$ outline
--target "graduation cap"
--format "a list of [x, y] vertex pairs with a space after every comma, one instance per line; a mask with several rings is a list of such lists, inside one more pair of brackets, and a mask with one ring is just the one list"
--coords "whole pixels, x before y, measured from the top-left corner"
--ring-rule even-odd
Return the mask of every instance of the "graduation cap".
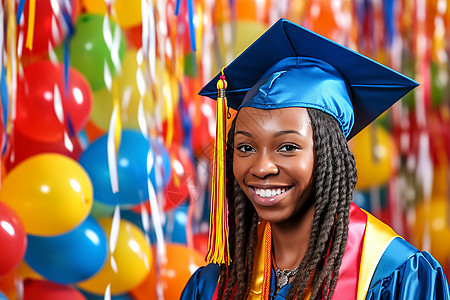
[[[199, 94], [218, 100], [225, 99], [224, 89], [226, 88], [226, 100], [224, 105], [218, 103], [218, 118], [225, 114], [226, 104], [235, 109], [243, 107], [252, 107], [264, 109], [273, 109], [289, 107], [302, 107], [319, 109], [331, 115], [337, 119], [345, 136], [350, 139], [418, 84], [409, 78], [364, 56], [285, 19], [280, 19], [258, 39], [224, 69], [201, 90]], [[215, 159], [213, 173], [213, 188], [212, 201], [217, 201], [217, 191], [225, 191], [217, 185], [224, 185], [225, 179], [220, 174], [222, 160], [218, 166]], [[217, 142], [224, 143], [223, 123], [218, 120], [218, 128], [216, 137], [216, 156], [224, 158], [222, 146]], [[222, 229], [213, 228], [210, 232], [210, 249], [214, 248], [219, 251], [223, 245], [221, 241], [211, 241], [214, 236], [226, 227], [226, 223]], [[209, 259], [214, 262], [223, 262], [223, 260]], [[226, 256], [229, 248], [225, 244]], [[215, 174], [214, 169], [220, 172]]]

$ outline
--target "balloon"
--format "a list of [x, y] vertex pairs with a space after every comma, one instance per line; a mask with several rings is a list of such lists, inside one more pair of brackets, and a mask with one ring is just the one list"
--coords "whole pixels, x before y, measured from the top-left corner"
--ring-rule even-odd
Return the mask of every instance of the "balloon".
[[76, 161], [62, 155], [46, 153], [34, 156], [24, 161], [12, 170], [7, 176], [0, 191], [0, 199], [16, 211], [23, 223], [28, 234], [47, 236], [58, 235], [68, 231], [81, 223], [87, 216], [91, 208], [93, 199], [92, 185], [87, 174]]
[[[82, 73], [90, 84], [93, 91], [96, 91], [105, 87], [104, 70], [106, 60], [112, 79], [116, 72], [116, 67], [114, 67], [111, 57], [111, 53], [103, 37], [103, 24], [104, 16], [93, 14], [81, 14], [78, 18], [75, 24], [76, 30], [70, 41], [71, 65], [76, 69]], [[118, 25], [110, 20], [111, 35], [113, 40], [113, 49], [115, 49], [115, 31], [117, 30], [119, 34], [117, 49], [118, 60], [122, 61], [125, 53], [125, 42], [122, 31]], [[60, 47], [56, 50], [59, 59], [62, 59], [62, 48]]]
[[[142, 23], [142, 19], [141, 0], [118, 0], [114, 2], [114, 10], [117, 17], [117, 21], [122, 28], [127, 28], [131, 27], [136, 26]], [[88, 13], [94, 13], [98, 14], [103, 15], [107, 12], [107, 6], [103, 0], [82, 0], [82, 4], [85, 9]]]
[[[139, 129], [138, 116], [138, 110], [140, 99], [140, 94], [138, 89], [136, 76], [138, 71], [137, 50], [130, 50], [125, 53], [122, 69], [122, 73], [116, 76], [117, 80], [119, 99], [121, 99], [121, 107], [122, 127], [129, 129]], [[105, 88], [95, 91], [91, 119], [97, 126], [106, 131], [108, 130], [113, 108], [112, 94]], [[146, 89], [143, 99], [144, 111], [152, 115], [154, 110], [154, 100], [150, 89]], [[146, 73], [148, 68], [145, 62], [141, 66], [141, 70], [143, 77]]]
[[[67, 98], [63, 78], [63, 66], [60, 64], [54, 64], [49, 61], [41, 61], [25, 68], [23, 78], [18, 82], [17, 93], [17, 116], [14, 123], [17, 129], [31, 138], [45, 142], [52, 142], [63, 139], [64, 129], [69, 126], [68, 121], [70, 120], [74, 133], [79, 132], [84, 126], [88, 120], [91, 111], [92, 101], [92, 92], [89, 85], [83, 76], [79, 72], [74, 69], [69, 67], [69, 81], [67, 93]], [[56, 97], [55, 92], [56, 87], [60, 95], [63, 123], [58, 119], [55, 101]]]
[[[186, 148], [177, 145], [171, 149], [172, 159], [172, 163], [170, 167], [164, 163], [166, 170], [169, 168], [173, 169], [173, 174], [166, 188], [162, 206], [165, 212], [179, 205], [189, 197], [189, 190], [195, 182], [195, 168], [189, 153]], [[147, 211], [151, 212], [151, 208], [149, 202], [145, 203]], [[132, 209], [137, 212], [140, 212], [140, 205]], [[155, 181], [159, 176], [156, 176]]]
[[206, 257], [208, 250], [208, 246], [209, 234], [207, 233], [198, 233], [193, 235], [194, 249], [196, 249], [199, 253], [203, 255], [203, 257]]
[[[52, 7], [52, 0], [40, 0], [36, 2], [34, 20], [33, 42], [31, 50], [27, 48], [25, 44], [28, 36], [28, 23], [29, 1], [25, 1], [22, 17], [24, 21], [22, 25], [18, 27], [23, 33], [23, 38], [22, 55], [26, 57], [33, 56], [38, 56], [45, 54], [49, 51], [49, 44], [53, 48], [62, 42], [68, 32], [63, 16], [63, 8], [59, 7], [57, 15]], [[71, 18], [73, 22], [78, 15], [80, 10], [79, 0], [71, 0]]]
[[99, 201], [94, 200], [90, 215], [96, 219], [98, 219], [108, 217], [112, 217], [115, 209], [115, 206], [106, 204]]
[[[99, 201], [109, 205], [122, 204], [137, 204], [148, 199], [147, 155], [150, 148], [148, 140], [142, 135], [140, 131], [132, 130], [123, 130], [122, 136], [117, 158], [119, 190], [116, 194], [112, 192], [107, 157], [107, 134], [93, 142], [82, 154], [79, 161], [91, 178], [94, 188], [94, 198]], [[155, 180], [154, 176], [150, 176], [151, 179]], [[154, 180], [152, 186], [156, 187]]]
[[0, 202], [0, 276], [3, 276], [15, 268], [19, 264], [23, 257], [25, 252], [27, 240], [24, 226], [15, 211], [4, 203]]
[[236, 0], [235, 5], [236, 19], [239, 21], [258, 21], [264, 23], [267, 17], [270, 10], [270, 5], [271, 1], [246, 0]]
[[[166, 211], [162, 226], [165, 241], [173, 243], [186, 244], [187, 239], [186, 234], [186, 227], [188, 207], [188, 202], [172, 210]], [[144, 225], [143, 227], [142, 217], [140, 213], [133, 211], [125, 210], [121, 212], [121, 217], [131, 222], [144, 231]], [[150, 214], [148, 220], [150, 227], [148, 234], [150, 242], [153, 244], [156, 240], [156, 237], [152, 219]]]
[[81, 293], [71, 286], [55, 283], [48, 281], [32, 279], [24, 281], [24, 295], [23, 300], [62, 300], [60, 299], [69, 300], [84, 300], [86, 299]]
[[94, 218], [88, 217], [81, 225], [71, 231], [59, 236], [50, 237], [28, 236], [28, 245], [25, 257], [27, 264], [37, 272], [46, 278], [54, 282], [65, 284], [70, 284], [86, 280], [91, 277], [103, 267], [107, 254], [106, 236], [103, 230]]
[[45, 142], [31, 138], [17, 130], [14, 130], [11, 135], [10, 138], [11, 147], [7, 148], [6, 157], [6, 166], [9, 171], [26, 159], [37, 154], [46, 153], [57, 153], [62, 154], [75, 160], [78, 160], [82, 152], [82, 149], [77, 137], [73, 136], [66, 140], [63, 136], [58, 140], [51, 142]]
[[195, 115], [191, 116], [192, 120], [192, 143], [194, 154], [197, 158], [205, 158], [211, 161], [213, 157], [214, 151], [214, 142], [216, 123], [216, 112], [214, 103], [208, 99], [202, 99], [198, 107], [195, 107], [195, 103], [191, 103], [189, 111], [194, 111]]
[[[120, 220], [117, 242], [114, 252], [112, 255], [117, 266], [117, 272], [114, 271], [111, 265], [111, 253], [103, 269], [93, 277], [88, 280], [77, 284], [80, 288], [94, 294], [104, 294], [108, 284], [111, 284], [111, 294], [120, 294], [128, 291], [141, 283], [147, 276], [152, 266], [152, 255], [149, 247], [141, 230], [131, 223], [125, 220]], [[106, 218], [98, 221], [105, 231], [108, 238], [110, 238], [112, 222], [112, 218]]]
[[[93, 294], [83, 291], [81, 291], [84, 296], [85, 296], [87, 300], [104, 300], [106, 296], [102, 295], [97, 295]], [[134, 298], [129, 294], [119, 294], [121, 295], [117, 295], [111, 296], [111, 300], [134, 300]]]
[[[4, 294], [7, 298], [5, 299], [16, 299], [16, 289], [15, 284], [17, 277], [18, 279], [19, 274], [16, 269], [14, 269], [8, 273], [4, 275], [0, 276], [0, 291], [4, 293]], [[0, 296], [0, 300], [4, 300], [1, 298]]]
[[[197, 251], [188, 248], [182, 245], [172, 244], [167, 244], [166, 250], [167, 252], [167, 265], [161, 266], [160, 275], [160, 280], [163, 290], [164, 299], [179, 299], [184, 288], [190, 277], [197, 268], [205, 265], [204, 258]], [[156, 276], [154, 268], [145, 280], [137, 287], [131, 290], [131, 294], [138, 300], [151, 299], [156, 299]]]
[[0, 300], [8, 300], [8, 299], [0, 290]]
[[417, 206], [416, 215], [416, 219], [413, 225], [412, 231], [416, 242], [416, 246], [421, 250], [425, 246], [423, 242], [425, 233], [430, 242], [430, 249], [426, 249], [444, 266], [450, 256], [450, 244], [444, 241], [450, 240], [450, 226], [448, 218], [449, 208], [447, 200], [445, 197], [437, 197], [432, 199], [429, 203], [422, 202]]
[[374, 125], [370, 125], [364, 129], [349, 142], [350, 148], [354, 154], [355, 158], [358, 176], [358, 180], [356, 186], [357, 189], [368, 189], [374, 186], [378, 186], [383, 185], [387, 182], [391, 175], [391, 159], [395, 152], [394, 144], [388, 132], [383, 127]]
[[189, 190], [195, 182], [195, 167], [192, 160], [190, 154], [186, 148], [179, 146], [181, 147], [174, 147], [172, 151], [173, 155], [172, 166], [174, 173], [171, 180], [168, 185], [166, 191], [165, 203], [164, 208], [169, 209], [175, 207], [188, 198], [189, 194]]

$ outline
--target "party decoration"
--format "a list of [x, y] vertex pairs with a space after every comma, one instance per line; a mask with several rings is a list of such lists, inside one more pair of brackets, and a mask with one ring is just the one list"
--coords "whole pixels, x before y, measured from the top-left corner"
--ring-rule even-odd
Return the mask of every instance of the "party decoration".
[[[117, 75], [118, 93], [121, 100], [121, 109], [122, 127], [128, 129], [139, 129], [138, 118], [138, 108], [140, 100], [140, 95], [137, 83], [137, 74], [139, 65], [137, 56], [138, 54], [137, 50], [130, 50], [125, 53], [123, 64], [122, 73]], [[105, 131], [108, 130], [113, 107], [112, 94], [106, 87], [95, 92], [91, 119], [95, 124]], [[154, 113], [154, 100], [150, 89], [146, 89], [143, 99], [144, 111], [151, 115]], [[148, 69], [146, 64], [142, 64], [141, 70], [140, 72], [144, 75]]]
[[[110, 21], [111, 34], [113, 38], [111, 47], [113, 54], [105, 41], [102, 29], [104, 16], [95, 14], [80, 14], [75, 24], [76, 31], [70, 41], [71, 65], [76, 69], [82, 73], [90, 84], [94, 92], [105, 87], [104, 75], [105, 65], [106, 64], [112, 77], [116, 74], [116, 69], [115, 65], [123, 60], [125, 52], [125, 42], [123, 33], [118, 25], [114, 22]], [[57, 54], [61, 61], [63, 49], [58, 47]], [[112, 55], [120, 61], [113, 63]]]
[[24, 291], [23, 300], [62, 300], [60, 299], [69, 300], [85, 300], [86, 298], [79, 291], [74, 288], [70, 286], [51, 282], [49, 281], [32, 279], [24, 281]]
[[414, 236], [416, 240], [416, 245], [421, 249], [429, 245], [430, 249], [424, 249], [429, 251], [442, 265], [445, 265], [450, 256], [450, 244], [442, 241], [446, 241], [450, 239], [450, 224], [448, 219], [449, 209], [448, 203], [446, 199], [442, 197], [437, 197], [428, 202], [422, 202], [417, 206], [416, 215], [416, 219], [412, 228]]
[[78, 139], [75, 135], [69, 138], [62, 136], [57, 140], [50, 142], [46, 142], [32, 138], [18, 130], [15, 130], [10, 137], [11, 146], [7, 148], [6, 155], [5, 153], [6, 168], [10, 170], [23, 161], [32, 156], [43, 153], [56, 153], [64, 155], [73, 159], [78, 160], [82, 152], [82, 148]]
[[[32, 48], [25, 47], [25, 41], [23, 44], [22, 52], [24, 56], [38, 56], [47, 53], [50, 47], [54, 48], [61, 43], [68, 33], [69, 29], [66, 21], [73, 22], [77, 17], [80, 11], [80, 5], [79, 0], [72, 0], [70, 8], [71, 12], [69, 20], [64, 20], [64, 13], [65, 7], [61, 5], [61, 2], [57, 2], [53, 4], [51, 0], [38, 0], [36, 3], [34, 15], [34, 20], [31, 20], [34, 28], [33, 33]], [[22, 16], [24, 22], [19, 29], [23, 31], [23, 40], [27, 41], [28, 37], [29, 17], [30, 1], [24, 1], [25, 3]], [[58, 6], [53, 8], [52, 4]]]
[[[183, 289], [193, 272], [201, 266], [205, 265], [204, 257], [194, 250], [178, 244], [167, 244], [167, 265], [161, 267], [159, 280], [163, 291], [163, 295], [164, 299], [179, 299]], [[137, 300], [152, 299], [157, 299], [155, 270], [152, 270], [146, 279], [137, 287], [132, 290], [131, 293]]]
[[0, 277], [6, 274], [15, 268], [19, 264], [23, 257], [25, 252], [27, 241], [24, 225], [14, 210], [4, 203], [0, 202], [0, 273]]
[[[140, 131], [132, 130], [123, 130], [119, 151], [117, 158], [117, 163], [119, 182], [119, 192], [113, 193], [110, 182], [109, 172], [107, 158], [107, 135], [104, 135], [91, 144], [82, 154], [79, 161], [89, 175], [93, 183], [94, 189], [94, 198], [99, 201], [109, 205], [120, 204], [138, 204], [148, 199], [147, 164], [147, 157], [150, 147], [149, 141], [144, 137]], [[151, 181], [154, 187], [157, 188], [155, 175], [150, 174]]]
[[60, 154], [48, 154], [36, 155], [26, 160], [12, 170], [7, 176], [0, 190], [0, 200], [10, 206], [17, 213], [24, 224], [27, 233], [32, 235], [49, 236], [62, 234], [80, 224], [88, 215], [92, 205], [93, 197], [92, 185], [87, 174], [77, 162]]
[[[119, 25], [123, 28], [129, 28], [138, 25], [142, 23], [141, 0], [116, 0], [113, 6], [115, 15], [117, 16], [117, 21]], [[82, 0], [82, 4], [88, 13], [94, 13], [104, 15], [107, 11], [107, 6], [104, 0]]]
[[30, 138], [44, 142], [55, 142], [63, 139], [65, 129], [73, 135], [81, 130], [89, 119], [92, 105], [92, 92], [88, 83], [84, 77], [77, 71], [73, 68], [69, 68], [69, 81], [67, 90], [63, 83], [64, 73], [62, 64], [54, 64], [49, 61], [42, 61], [33, 64], [25, 68], [23, 78], [19, 79], [17, 94], [17, 116], [15, 122], [15, 127]]
[[[186, 234], [186, 230], [188, 207], [188, 202], [185, 202], [178, 207], [165, 211], [165, 218], [164, 216], [162, 227], [164, 235], [164, 241], [172, 243], [186, 244], [187, 240]], [[141, 213], [136, 210], [125, 210], [121, 212], [121, 217], [131, 222], [143, 231], [144, 229], [142, 217]], [[156, 241], [155, 231], [153, 227], [153, 222], [149, 214], [147, 222], [151, 225], [148, 233], [150, 241], [153, 245]]]
[[[82, 294], [86, 297], [87, 300], [104, 300], [106, 296], [102, 295], [97, 295], [89, 293], [85, 291], [81, 290]], [[111, 296], [111, 300], [135, 300], [130, 294], [126, 293], [124, 294], [120, 294]]]
[[386, 183], [391, 175], [391, 159], [395, 152], [396, 151], [390, 135], [384, 128], [375, 124], [367, 127], [352, 139], [349, 142], [350, 148], [354, 154], [355, 158], [358, 175], [358, 179], [356, 187], [358, 189], [369, 189], [370, 187], [382, 185]]
[[0, 290], [0, 300], [8, 300], [8, 299]]
[[50, 237], [28, 236], [28, 245], [25, 260], [30, 267], [46, 278], [54, 282], [65, 284], [71, 284], [86, 280], [91, 277], [102, 268], [107, 256], [107, 250], [106, 237], [104, 231], [94, 218], [88, 217], [81, 225], [71, 231], [61, 235]]
[[[90, 293], [103, 295], [109, 283], [111, 294], [120, 294], [128, 291], [140, 284], [147, 276], [149, 272], [153, 267], [152, 263], [153, 259], [149, 246], [146, 242], [142, 231], [133, 224], [125, 220], [121, 220], [118, 234], [117, 243], [114, 252], [109, 254], [107, 262], [101, 271], [93, 277], [86, 281], [79, 283], [78, 286]], [[107, 237], [110, 237], [111, 232], [112, 218], [105, 218], [98, 221], [106, 233]], [[114, 264], [115, 268], [111, 265]]]

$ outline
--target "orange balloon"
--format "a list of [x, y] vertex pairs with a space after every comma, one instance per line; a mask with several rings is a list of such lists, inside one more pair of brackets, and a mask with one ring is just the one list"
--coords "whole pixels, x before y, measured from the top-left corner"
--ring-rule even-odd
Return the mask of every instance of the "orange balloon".
[[416, 245], [420, 250], [425, 246], [424, 241], [429, 239], [430, 243], [430, 249], [423, 249], [429, 251], [443, 266], [447, 265], [447, 261], [450, 257], [450, 243], [447, 242], [450, 240], [450, 223], [448, 218], [449, 212], [449, 207], [445, 197], [437, 197], [432, 199], [429, 204], [422, 202], [417, 207], [416, 214], [416, 218], [413, 229], [414, 238], [416, 241]]
[[[165, 266], [161, 266], [159, 272], [160, 276], [159, 280], [162, 287], [164, 299], [179, 299], [184, 288], [190, 277], [197, 268], [205, 265], [204, 258], [200, 253], [181, 244], [168, 244], [166, 248], [167, 254], [167, 263]], [[132, 296], [137, 300], [157, 299], [156, 288], [156, 272], [154, 267], [144, 282], [137, 287], [131, 290]]]

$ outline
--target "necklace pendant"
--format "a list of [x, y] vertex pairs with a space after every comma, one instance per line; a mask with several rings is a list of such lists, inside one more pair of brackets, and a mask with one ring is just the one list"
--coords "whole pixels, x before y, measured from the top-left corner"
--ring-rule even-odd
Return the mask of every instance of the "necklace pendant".
[[277, 279], [278, 279], [277, 286], [278, 289], [280, 289], [287, 285], [288, 283], [289, 278], [286, 274], [282, 273], [281, 273]]

